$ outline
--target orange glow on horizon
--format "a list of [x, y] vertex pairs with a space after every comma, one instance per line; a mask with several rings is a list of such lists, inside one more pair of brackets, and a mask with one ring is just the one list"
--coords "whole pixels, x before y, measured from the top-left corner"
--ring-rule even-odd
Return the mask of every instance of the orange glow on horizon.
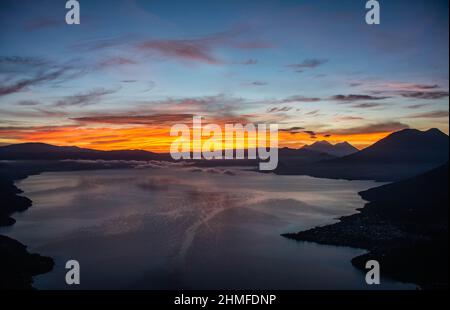
[[[168, 153], [170, 150], [170, 145], [177, 137], [170, 136], [170, 127], [141, 127], [110, 128], [104, 127], [96, 128], [67, 126], [48, 129], [25, 130], [23, 131], [13, 130], [1, 132], [0, 143], [9, 144], [28, 142], [39, 142], [63, 146], [75, 146], [100, 150], [112, 150], [137, 149], [160, 153]], [[299, 133], [292, 133], [283, 131], [279, 131], [278, 135], [279, 143], [279, 147], [299, 148], [307, 144], [311, 144], [317, 141], [324, 140], [334, 144], [346, 141], [359, 149], [364, 148], [376, 142], [390, 134], [392, 132], [383, 132], [359, 134], [343, 135], [336, 134], [329, 137], [323, 137], [319, 135], [315, 140], [309, 134], [301, 132]], [[226, 145], [222, 139], [223, 149], [230, 148], [247, 148], [253, 145], [249, 145], [247, 139], [243, 141], [237, 141], [232, 145]], [[214, 145], [220, 145], [220, 140], [215, 140]], [[207, 137], [203, 137], [203, 142], [209, 139]]]

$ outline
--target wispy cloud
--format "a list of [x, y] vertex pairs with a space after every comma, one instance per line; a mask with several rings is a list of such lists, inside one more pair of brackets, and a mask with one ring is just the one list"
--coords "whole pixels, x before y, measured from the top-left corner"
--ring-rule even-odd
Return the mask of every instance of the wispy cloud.
[[100, 62], [99, 65], [100, 68], [104, 68], [111, 67], [129, 65], [136, 65], [138, 62], [130, 58], [124, 57], [110, 57]]
[[305, 113], [305, 115], [313, 116], [317, 116], [320, 111], [321, 110], [314, 110], [312, 111], [308, 111], [310, 112]]
[[41, 18], [36, 18], [31, 20], [25, 25], [25, 29], [29, 31], [33, 31], [42, 29], [46, 28], [50, 28], [64, 25], [64, 21], [63, 20], [59, 18], [45, 17], [39, 17]]
[[433, 100], [446, 98], [450, 96], [448, 91], [430, 91], [426, 92], [420, 91], [418, 92], [405, 92], [401, 94], [403, 97], [417, 99]]
[[406, 107], [409, 109], [419, 109], [427, 105], [425, 104], [413, 104], [415, 105], [410, 105]]
[[364, 118], [360, 116], [339, 116], [335, 118], [338, 120], [348, 121], [357, 120], [363, 120]]
[[52, 71], [38, 74], [32, 78], [24, 79], [19, 80], [9, 85], [5, 86], [0, 86], [0, 96], [4, 96], [23, 91], [30, 87], [40, 85], [46, 82], [56, 81], [61, 78], [67, 73], [68, 69], [62, 68], [64, 69], [59, 69], [55, 71]]
[[377, 103], [371, 102], [373, 103], [361, 103], [352, 105], [353, 108], [363, 109], [366, 108], [372, 108], [376, 107], [383, 106], [383, 104]]
[[39, 57], [7, 56], [0, 56], [0, 73], [3, 79], [0, 88], [0, 96], [4, 96], [29, 90], [30, 88], [45, 85], [49, 85], [54, 86], [68, 80], [79, 77], [93, 70], [92, 69], [74, 62], [70, 62], [60, 63]]
[[33, 100], [24, 100], [17, 102], [17, 105], [24, 106], [35, 106], [41, 104], [39, 101]]
[[72, 118], [72, 120], [82, 123], [95, 123], [108, 124], [125, 125], [129, 124], [140, 125], [146, 125], [169, 126], [179, 123], [192, 123], [193, 114], [171, 114], [165, 113], [167, 114], [136, 115], [103, 115], [82, 117], [76, 118]]
[[328, 60], [326, 59], [316, 59], [312, 58], [314, 59], [306, 59], [300, 63], [294, 64], [290, 64], [286, 66], [297, 70], [311, 69], [314, 69], [328, 62]]
[[302, 133], [305, 129], [304, 127], [294, 126], [296, 127], [284, 128], [278, 130], [282, 132], [287, 132], [293, 134]]
[[270, 113], [287, 112], [293, 109], [291, 108], [293, 107], [288, 107], [284, 106], [286, 107], [277, 107], [269, 108], [268, 107], [267, 112]]
[[283, 99], [277, 100], [273, 103], [290, 103], [301, 102], [305, 103], [312, 102], [317, 102], [321, 101], [321, 98], [315, 97], [307, 97], [299, 95], [295, 95]]
[[148, 40], [138, 44], [137, 47], [143, 51], [151, 51], [156, 52], [166, 57], [180, 59], [202, 62], [210, 64], [219, 64], [224, 62], [212, 54], [212, 46], [211, 42], [202, 40]]
[[[12, 67], [22, 66], [33, 67], [39, 67], [45, 65], [49, 63], [47, 60], [37, 57], [33, 57], [13, 56], [0, 56], [0, 67], [3, 73], [4, 72], [9, 70], [7, 69], [12, 69]], [[17, 70], [13, 70], [14, 73]]]
[[345, 103], [349, 103], [357, 101], [365, 101], [378, 100], [382, 100], [390, 98], [389, 96], [377, 96], [361, 94], [351, 94], [347, 95], [335, 95], [330, 98], [332, 100]]
[[247, 82], [241, 84], [244, 86], [266, 86], [268, 83], [264, 81], [251, 81], [253, 82]]
[[65, 98], [57, 101], [54, 105], [56, 107], [62, 107], [77, 106], [81, 107], [99, 102], [102, 97], [108, 95], [115, 93], [118, 90], [98, 88], [100, 89], [94, 89], [88, 92], [65, 97]]
[[385, 89], [399, 91], [411, 91], [418, 92], [423, 91], [432, 90], [440, 88], [441, 87], [437, 84], [419, 84], [415, 83], [399, 82], [387, 82], [389, 83], [384, 83], [380, 86], [384, 88]]
[[381, 95], [385, 95], [390, 97], [395, 96], [411, 99], [416, 99], [433, 100], [442, 99], [448, 97], [449, 95], [448, 89], [443, 89], [440, 85], [436, 84], [417, 83], [401, 82], [391, 82], [369, 81], [352, 81], [350, 86], [364, 86], [365, 89], [373, 94]]
[[[187, 39], [154, 39], [134, 40], [133, 46], [138, 50], [146, 54], [156, 54], [166, 58], [194, 62], [210, 64], [214, 65], [226, 63], [227, 62], [216, 55], [216, 50], [220, 48], [245, 49], [261, 49], [272, 48], [271, 44], [264, 41], [250, 39], [245, 35], [249, 29], [239, 28], [235, 28], [228, 31], [213, 34], [197, 38]], [[104, 40], [96, 42], [85, 43], [79, 46], [89, 49], [109, 48], [118, 45], [123, 45], [124, 41], [120, 39], [116, 39]], [[258, 60], [250, 59], [243, 63], [249, 65], [256, 64]]]
[[258, 64], [258, 60], [256, 59], [248, 59], [245, 61], [241, 63], [244, 65], [254, 65]]
[[410, 118], [424, 118], [428, 119], [443, 118], [448, 118], [449, 116], [449, 111], [442, 110], [436, 111], [420, 113], [409, 116], [407, 117]]
[[316, 139], [317, 137], [317, 133], [314, 131], [310, 130], [304, 130], [306, 131], [302, 131], [310, 136], [310, 139]]

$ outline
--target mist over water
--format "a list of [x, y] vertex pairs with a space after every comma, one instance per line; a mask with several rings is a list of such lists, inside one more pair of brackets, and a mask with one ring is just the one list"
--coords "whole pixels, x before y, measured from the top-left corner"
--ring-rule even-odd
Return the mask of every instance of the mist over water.
[[[55, 258], [56, 265], [53, 271], [35, 278], [35, 287], [45, 289], [374, 289], [365, 284], [364, 274], [351, 266], [351, 259], [365, 251], [351, 248], [318, 245], [313, 243], [298, 242], [281, 237], [280, 233], [293, 232], [335, 222], [337, 217], [352, 214], [365, 203], [356, 192], [380, 185], [374, 182], [318, 179], [302, 176], [282, 176], [252, 172], [236, 169], [199, 169], [163, 168], [127, 169], [46, 173], [30, 177], [17, 183], [27, 197], [33, 200], [33, 206], [24, 213], [15, 215], [17, 222], [14, 226], [0, 231], [27, 245], [30, 251]], [[72, 259], [79, 260], [81, 267], [81, 285], [69, 288], [65, 283], [65, 262]], [[381, 289], [408, 289], [414, 286], [383, 279]]]

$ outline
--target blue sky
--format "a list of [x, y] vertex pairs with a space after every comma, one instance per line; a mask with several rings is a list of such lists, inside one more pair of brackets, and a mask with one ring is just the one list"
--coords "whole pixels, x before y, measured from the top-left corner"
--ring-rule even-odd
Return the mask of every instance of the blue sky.
[[[281, 128], [301, 127], [314, 134], [310, 138], [393, 131], [408, 127], [423, 129], [437, 127], [448, 133], [448, 1], [393, 0], [381, 1], [381, 25], [370, 26], [365, 23], [365, 0], [320, 1], [268, 0], [150, 1], [143, 0], [81, 1], [81, 25], [65, 25], [65, 1], [17, 1], [1, 0], [0, 5], [0, 127], [0, 144], [25, 140], [18, 127], [31, 131], [47, 125], [82, 127], [143, 125], [134, 121], [118, 122], [119, 116], [142, 115], [165, 122], [164, 116], [183, 113], [204, 114], [213, 118], [227, 117], [279, 123]], [[114, 122], [108, 122], [108, 116], [114, 116]]]

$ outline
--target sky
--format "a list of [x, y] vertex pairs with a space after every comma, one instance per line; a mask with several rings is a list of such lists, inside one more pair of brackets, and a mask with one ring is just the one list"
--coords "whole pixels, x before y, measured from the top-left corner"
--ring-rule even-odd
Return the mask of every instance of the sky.
[[202, 116], [207, 123], [275, 123], [279, 125], [279, 145], [295, 148], [321, 140], [337, 143], [347, 141], [359, 148], [364, 148], [392, 132], [408, 128], [426, 129], [437, 128], [449, 134], [449, 88], [448, 1], [435, 0], [381, 1], [381, 25], [365, 24], [365, 1], [361, 0], [207, 0], [176, 1], [172, 0], [80, 0], [81, 25], [65, 24], [65, 0], [0, 0], [0, 145], [25, 142], [43, 142], [59, 145], [73, 145], [96, 149], [142, 149], [158, 152], [167, 152], [171, 143], [170, 129], [172, 125], [182, 123], [191, 124], [193, 115]]

